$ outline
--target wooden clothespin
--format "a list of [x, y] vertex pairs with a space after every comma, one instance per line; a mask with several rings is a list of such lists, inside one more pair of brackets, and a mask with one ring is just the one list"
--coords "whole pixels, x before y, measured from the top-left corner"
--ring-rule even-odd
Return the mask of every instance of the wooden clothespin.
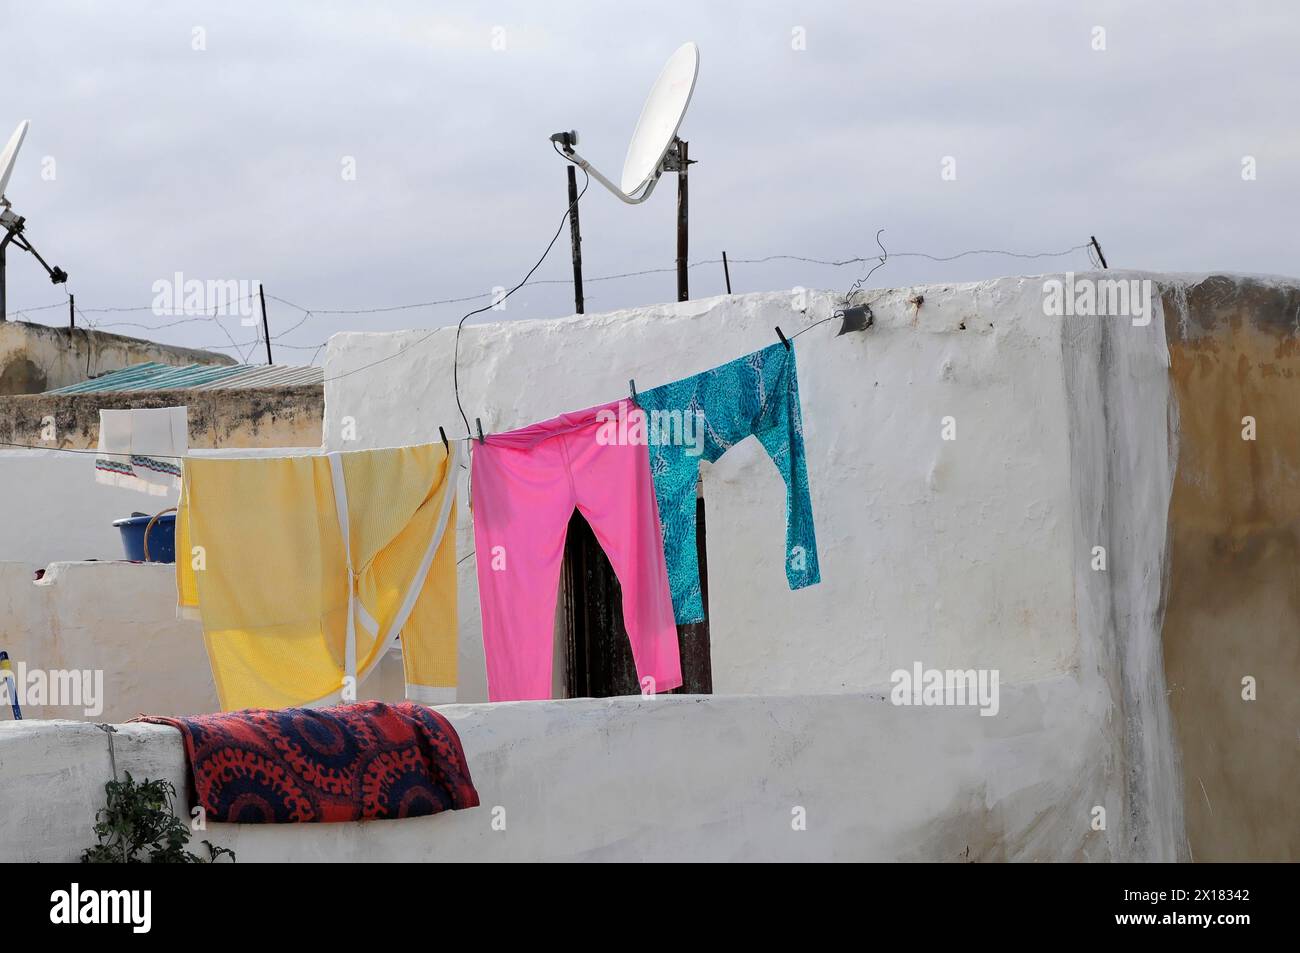
[[450, 454], [449, 442], [444, 429], [441, 425], [439, 428], [439, 432], [441, 440], [447, 453]]
[[481, 423], [481, 419], [476, 417], [476, 424], [478, 439], [481, 445], [485, 442], [482, 428]]
[[781, 342], [787, 350], [790, 350], [791, 346], [790, 342], [783, 333], [779, 326], [775, 328], [775, 330]]

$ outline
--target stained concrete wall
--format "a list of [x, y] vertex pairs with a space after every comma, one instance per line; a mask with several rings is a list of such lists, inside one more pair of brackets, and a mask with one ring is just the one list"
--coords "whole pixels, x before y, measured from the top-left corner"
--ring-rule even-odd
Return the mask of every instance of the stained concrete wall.
[[[1167, 607], [1162, 637], [1172, 709], [1186, 770], [1185, 805], [1191, 853], [1198, 860], [1300, 860], [1300, 582], [1300, 285], [1288, 279], [1231, 279], [1216, 276], [1170, 284], [1163, 293], [1179, 427], [1177, 473], [1169, 515], [1170, 543]], [[1254, 439], [1243, 439], [1247, 416], [1255, 419]], [[1255, 682], [1255, 699], [1243, 698], [1247, 678]]]
[[323, 388], [318, 385], [276, 388], [251, 388], [234, 390], [144, 391], [97, 394], [44, 394], [0, 397], [0, 443], [51, 448], [94, 449], [98, 446], [99, 410], [187, 406], [189, 445], [194, 448], [291, 447], [320, 446], [324, 403]]
[[155, 362], [174, 365], [197, 364], [231, 365], [236, 362], [229, 356], [209, 351], [173, 346], [110, 333], [0, 320], [0, 395], [34, 394], [80, 382], [94, 376], [144, 362]]
[[[1104, 692], [1108, 700], [1107, 735], [1112, 741], [1110, 769], [1121, 777], [1126, 813], [1117, 820], [1131, 857], [1155, 861], [1188, 860], [1181, 803], [1183, 780], [1171, 723], [1161, 652], [1164, 583], [1167, 573], [1167, 525], [1177, 433], [1170, 428], [1169, 354], [1158, 312], [1144, 325], [1125, 317], [1072, 317], [1063, 324], [1062, 346], [1069, 424], [1076, 627], [1080, 636], [1078, 679]], [[1112, 280], [1146, 280], [1144, 275], [1106, 272]]]

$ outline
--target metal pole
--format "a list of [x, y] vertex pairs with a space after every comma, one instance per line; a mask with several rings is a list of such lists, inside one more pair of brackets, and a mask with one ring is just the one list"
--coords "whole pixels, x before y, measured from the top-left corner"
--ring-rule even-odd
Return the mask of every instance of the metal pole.
[[1102, 265], [1103, 269], [1108, 269], [1108, 265], [1100, 246], [1095, 236], [1090, 236], [1091, 244], [1096, 251]]
[[575, 166], [571, 164], [566, 166], [568, 190], [574, 289], [575, 314], [584, 314], [584, 301], [582, 271], [581, 241]]
[[75, 295], [71, 294], [69, 296], [69, 326], [70, 332], [75, 330]]
[[0, 241], [0, 322], [7, 321], [6, 272], [6, 249], [12, 237], [13, 233], [6, 230], [4, 237]]
[[266, 304], [263, 285], [259, 284], [259, 296], [261, 305], [262, 323], [264, 336], [266, 347], [267, 360], [268, 366], [272, 364], [271, 348], [268, 324]]
[[679, 156], [677, 218], [677, 266], [678, 300], [686, 302], [689, 298], [687, 265], [688, 254], [688, 143], [679, 139], [677, 143]]
[[729, 273], [729, 267], [727, 255], [725, 250], [722, 252], [727, 294], [730, 295], [732, 291]]

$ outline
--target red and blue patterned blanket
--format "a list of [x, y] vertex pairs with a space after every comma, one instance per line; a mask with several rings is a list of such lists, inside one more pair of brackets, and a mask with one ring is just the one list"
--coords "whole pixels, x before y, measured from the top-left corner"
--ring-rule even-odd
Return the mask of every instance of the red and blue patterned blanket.
[[173, 726], [182, 732], [190, 766], [191, 796], [211, 821], [245, 823], [333, 822], [414, 817], [480, 805], [457, 732], [443, 716], [430, 708], [409, 702], [393, 705], [373, 701], [325, 709], [257, 709], [180, 718], [144, 715], [134, 720]]

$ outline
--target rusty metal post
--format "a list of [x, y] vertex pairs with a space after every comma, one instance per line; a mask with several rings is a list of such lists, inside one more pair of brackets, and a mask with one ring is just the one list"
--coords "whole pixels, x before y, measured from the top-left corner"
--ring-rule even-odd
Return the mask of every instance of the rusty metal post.
[[263, 332], [265, 341], [268, 366], [272, 364], [271, 346], [269, 332], [266, 303], [265, 299], [263, 286], [259, 283], [259, 294], [261, 309]]
[[574, 290], [575, 313], [584, 314], [584, 300], [582, 272], [581, 240], [575, 166], [571, 163], [566, 166], [568, 191]]
[[688, 146], [687, 141], [677, 140], [679, 166], [678, 175], [677, 227], [677, 267], [678, 301], [689, 301], [688, 274]]
[[7, 321], [6, 263], [6, 253], [7, 247], [12, 237], [12, 232], [6, 231], [0, 242], [0, 322]]

